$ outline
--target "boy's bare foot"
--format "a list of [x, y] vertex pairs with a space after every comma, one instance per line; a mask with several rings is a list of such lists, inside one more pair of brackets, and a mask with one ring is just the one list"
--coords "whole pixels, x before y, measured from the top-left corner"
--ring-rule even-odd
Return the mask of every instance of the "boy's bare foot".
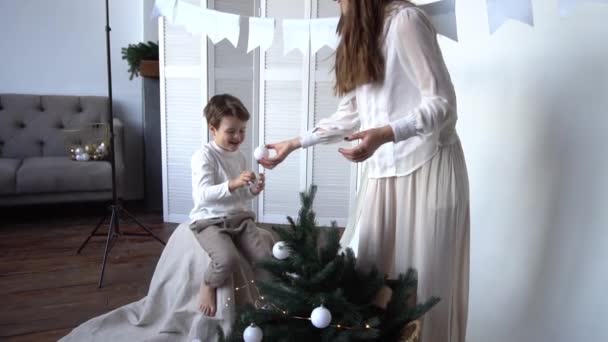
[[200, 287], [198, 300], [199, 304], [198, 308], [204, 315], [212, 317], [216, 315], [216, 288], [211, 287], [207, 286], [203, 281]]

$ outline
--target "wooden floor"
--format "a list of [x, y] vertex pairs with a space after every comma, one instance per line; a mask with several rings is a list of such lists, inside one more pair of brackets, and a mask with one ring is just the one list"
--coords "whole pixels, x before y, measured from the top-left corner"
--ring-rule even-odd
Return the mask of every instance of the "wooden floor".
[[[105, 238], [93, 238], [80, 255], [75, 254], [77, 249], [97, 223], [105, 211], [105, 206], [98, 204], [44, 207], [0, 208], [0, 292], [0, 341], [55, 341], [86, 320], [141, 298], [146, 294], [154, 269], [162, 251], [162, 245], [149, 237], [120, 237], [111, 252], [105, 274], [104, 287], [97, 288], [101, 263], [105, 245]], [[163, 224], [160, 214], [146, 214], [131, 207], [132, 213], [165, 241], [175, 228], [175, 224]], [[126, 219], [119, 221], [124, 231], [138, 232], [138, 226]], [[100, 229], [106, 231], [107, 223]]]

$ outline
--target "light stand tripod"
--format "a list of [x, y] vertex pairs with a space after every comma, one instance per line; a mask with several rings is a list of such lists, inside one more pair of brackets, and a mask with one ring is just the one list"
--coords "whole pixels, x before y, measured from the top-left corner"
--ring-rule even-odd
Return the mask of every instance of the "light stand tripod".
[[[105, 214], [87, 238], [80, 247], [77, 252], [79, 254], [93, 236], [107, 236], [100, 277], [98, 287], [102, 287], [107, 260], [109, 254], [117, 239], [121, 236], [151, 236], [165, 246], [165, 242], [157, 236], [134, 216], [122, 207], [119, 202], [117, 197], [116, 182], [115, 147], [114, 143], [113, 110], [112, 84], [111, 69], [110, 40], [109, 5], [109, 0], [105, 0], [106, 20], [106, 46], [107, 68], [108, 90], [109, 105], [110, 149], [111, 176], [112, 180], [112, 203], [109, 207], [109, 212]], [[121, 212], [131, 219], [142, 229], [147, 233], [139, 233], [121, 232], [119, 223]], [[109, 214], [110, 218], [107, 234], [96, 234], [97, 231], [105, 221]]]

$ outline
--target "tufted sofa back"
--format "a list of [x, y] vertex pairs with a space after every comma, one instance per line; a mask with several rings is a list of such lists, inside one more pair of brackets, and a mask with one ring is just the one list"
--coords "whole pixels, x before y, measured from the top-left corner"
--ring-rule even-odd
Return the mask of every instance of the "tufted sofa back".
[[63, 131], [67, 129], [77, 129], [92, 123], [104, 122], [109, 124], [108, 101], [107, 97], [89, 96], [57, 96], [10, 94], [0, 94], [0, 158], [19, 158], [57, 156], [67, 156], [66, 147], [66, 136]]

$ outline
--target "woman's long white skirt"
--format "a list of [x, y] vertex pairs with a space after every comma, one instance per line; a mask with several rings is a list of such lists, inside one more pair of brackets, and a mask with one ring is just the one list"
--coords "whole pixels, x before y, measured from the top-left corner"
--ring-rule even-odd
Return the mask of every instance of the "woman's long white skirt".
[[469, 192], [467, 171], [461, 144], [457, 142], [440, 148], [436, 155], [423, 166], [407, 176], [375, 179], [368, 179], [361, 184], [357, 207], [352, 213], [342, 241], [342, 246], [348, 246], [356, 252], [361, 268], [375, 267], [392, 278], [412, 267], [418, 271], [418, 302], [433, 296], [440, 297], [441, 301], [424, 316], [421, 342], [465, 342], [468, 307], [470, 220], [469, 211]]

